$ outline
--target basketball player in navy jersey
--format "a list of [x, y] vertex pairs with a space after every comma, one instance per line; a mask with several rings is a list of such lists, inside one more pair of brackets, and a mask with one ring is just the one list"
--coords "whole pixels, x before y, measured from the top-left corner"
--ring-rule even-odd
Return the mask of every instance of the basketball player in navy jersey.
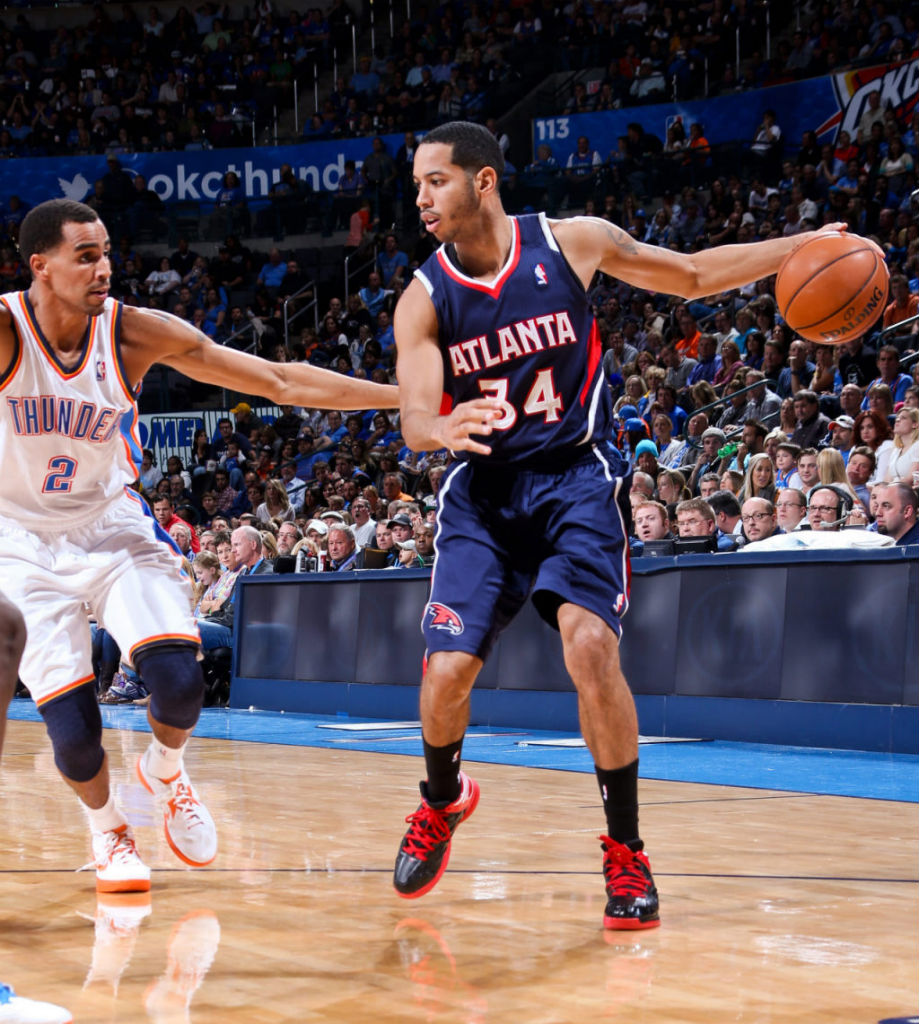
[[413, 899], [434, 888], [447, 864], [452, 833], [476, 809], [480, 787], [459, 768], [473, 682], [499, 634], [531, 594], [540, 615], [560, 632], [566, 666], [578, 693], [580, 727], [595, 762], [609, 833], [601, 837], [606, 891], [605, 928], [645, 929], [659, 925], [658, 896], [638, 828], [638, 732], [635, 705], [619, 663], [620, 620], [628, 605], [627, 530], [628, 466], [612, 445], [611, 399], [602, 377], [600, 341], [585, 293], [597, 269], [647, 290], [692, 298], [720, 292], [775, 273], [784, 256], [809, 235], [684, 255], [639, 243], [608, 221], [584, 217], [549, 222], [543, 214], [508, 217], [498, 195], [505, 162], [492, 135], [480, 125], [456, 122], [437, 127], [420, 142], [413, 163], [421, 221], [442, 245], [420, 268], [395, 310], [403, 438], [414, 451], [448, 448], [456, 455], [439, 491], [436, 540], [437, 562], [423, 624], [429, 656], [419, 696], [427, 777], [421, 784], [422, 799], [397, 854], [393, 882], [399, 895]]
[[264, 396], [277, 403], [334, 409], [391, 408], [397, 404], [397, 390], [304, 365], [272, 363], [216, 344], [182, 320], [162, 312], [123, 306], [110, 297], [110, 244], [105, 227], [90, 207], [66, 200], [53, 200], [36, 206], [22, 221], [18, 243], [33, 280], [28, 291], [0, 295], [0, 572], [5, 595], [23, 612], [28, 633], [20, 672], [44, 720], [59, 771], [83, 803], [90, 827], [97, 891], [148, 891], [151, 873], [138, 854], [131, 829], [113, 797], [91, 667], [90, 636], [85, 609], [88, 605], [137, 667], [151, 693], [148, 717], [154, 737], [136, 766], [141, 783], [155, 796], [170, 849], [186, 864], [199, 867], [213, 860], [218, 849], [214, 822], [190, 782], [182, 756], [201, 709], [205, 684], [196, 658], [200, 643], [179, 553], [130, 487], [137, 477], [142, 452], [136, 434], [136, 397], [143, 377], [154, 363], [162, 363], [200, 381]]

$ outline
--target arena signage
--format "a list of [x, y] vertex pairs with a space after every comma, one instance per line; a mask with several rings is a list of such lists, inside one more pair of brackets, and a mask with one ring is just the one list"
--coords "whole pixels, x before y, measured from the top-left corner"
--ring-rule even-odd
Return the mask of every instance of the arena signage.
[[[281, 165], [287, 164], [316, 191], [334, 191], [344, 171], [345, 161], [353, 159], [359, 168], [372, 149], [370, 137], [341, 140], [255, 148], [123, 154], [118, 156], [123, 168], [132, 176], [143, 175], [148, 185], [167, 204], [180, 201], [213, 202], [222, 185], [223, 175], [229, 170], [237, 173], [250, 201], [267, 200], [271, 185], [279, 179]], [[81, 202], [92, 195], [95, 181], [103, 177], [108, 170], [105, 155], [93, 156], [13, 159], [0, 162], [0, 196], [18, 195], [29, 206], [51, 198], [65, 197]], [[403, 140], [402, 133], [382, 136], [390, 154], [394, 157]]]
[[915, 107], [919, 93], [919, 59], [908, 63], [893, 66], [862, 69], [831, 76], [838, 106], [837, 111], [817, 129], [819, 136], [835, 137], [839, 130], [846, 130], [854, 139], [859, 120], [867, 107], [869, 94], [880, 90], [880, 109], [891, 109], [901, 124], [907, 124]]
[[705, 100], [629, 107], [618, 110], [533, 120], [533, 152], [541, 144], [549, 145], [556, 160], [562, 165], [575, 150], [578, 138], [584, 134], [603, 159], [617, 160], [618, 138], [625, 135], [629, 124], [634, 122], [663, 141], [670, 123], [679, 118], [687, 129], [691, 123], [700, 122], [711, 145], [752, 141], [765, 109], [775, 109], [784, 140], [794, 150], [805, 131], [817, 131], [819, 142], [832, 142], [842, 128], [853, 134], [872, 90], [881, 89], [881, 104], [892, 107], [902, 125], [907, 123], [919, 95], [919, 59], [902, 63], [867, 68], [780, 85], [752, 92], [732, 93]]

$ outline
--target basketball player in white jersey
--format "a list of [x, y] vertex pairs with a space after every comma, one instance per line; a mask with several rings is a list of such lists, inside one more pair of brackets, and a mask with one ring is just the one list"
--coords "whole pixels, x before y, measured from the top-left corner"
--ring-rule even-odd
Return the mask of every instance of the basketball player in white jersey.
[[88, 811], [98, 891], [147, 891], [150, 871], [139, 857], [130, 828], [113, 798], [93, 682], [86, 603], [139, 670], [151, 695], [148, 716], [154, 737], [137, 764], [137, 774], [162, 810], [166, 838], [175, 855], [193, 867], [210, 863], [218, 852], [215, 827], [183, 768], [183, 751], [200, 713], [204, 686], [197, 659], [199, 639], [177, 553], [129, 485], [136, 479], [141, 458], [135, 399], [142, 377], [157, 362], [206, 383], [265, 396], [276, 403], [335, 409], [397, 408], [397, 390], [301, 364], [276, 364], [215, 344], [188, 324], [168, 314], [124, 306], [110, 298], [110, 245], [105, 227], [90, 207], [67, 200], [52, 200], [33, 208], [20, 225], [20, 251], [33, 276], [29, 291], [0, 295], [0, 576], [5, 594], [23, 612], [28, 634], [20, 672], [46, 723], [58, 768]]

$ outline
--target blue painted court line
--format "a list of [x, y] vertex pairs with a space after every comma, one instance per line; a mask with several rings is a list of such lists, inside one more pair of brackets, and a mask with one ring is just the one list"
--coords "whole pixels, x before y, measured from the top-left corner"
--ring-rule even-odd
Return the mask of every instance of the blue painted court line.
[[[919, 756], [715, 741], [641, 744], [640, 773], [642, 778], [815, 794], [858, 797], [919, 803]], [[364, 719], [213, 708], [204, 710], [195, 735], [207, 738], [417, 756], [422, 754], [420, 730], [408, 727], [394, 732], [388, 728], [366, 732], [337, 731], [317, 726], [368, 721]], [[587, 748], [526, 745], [528, 739], [572, 739], [571, 733], [472, 726], [463, 745], [463, 761], [593, 773], [593, 763]], [[103, 706], [101, 710], [105, 727], [149, 732], [145, 707]], [[12, 703], [9, 716], [12, 721], [41, 721], [31, 701], [19, 699]]]

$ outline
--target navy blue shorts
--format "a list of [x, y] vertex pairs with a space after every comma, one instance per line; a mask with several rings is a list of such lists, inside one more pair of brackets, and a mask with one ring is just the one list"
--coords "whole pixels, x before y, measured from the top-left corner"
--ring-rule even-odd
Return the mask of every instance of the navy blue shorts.
[[462, 651], [485, 659], [497, 638], [531, 594], [540, 616], [557, 629], [558, 606], [569, 602], [598, 614], [619, 636], [621, 618], [628, 606], [628, 546], [624, 512], [627, 508], [629, 467], [612, 445], [596, 445], [564, 467], [530, 469], [461, 461], [450, 468], [439, 491], [435, 541], [437, 556], [422, 625], [429, 654], [438, 651]]

